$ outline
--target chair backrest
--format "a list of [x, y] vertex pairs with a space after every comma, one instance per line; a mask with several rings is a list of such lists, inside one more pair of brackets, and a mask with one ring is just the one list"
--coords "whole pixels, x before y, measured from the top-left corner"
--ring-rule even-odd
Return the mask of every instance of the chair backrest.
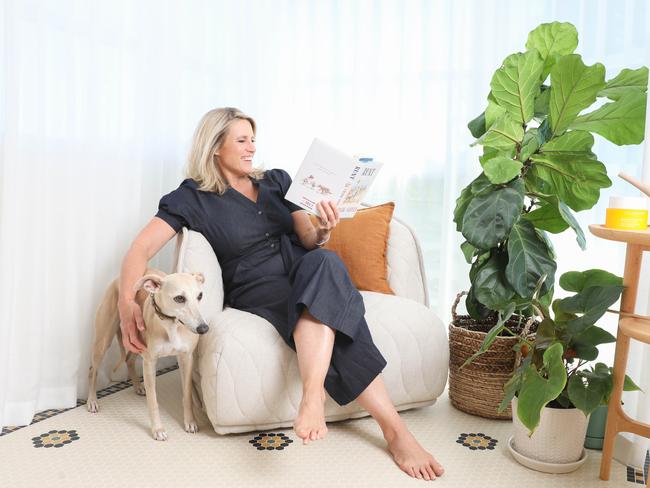
[[390, 286], [396, 295], [414, 300], [428, 307], [429, 303], [427, 284], [421, 248], [418, 240], [412, 228], [398, 218], [393, 216], [390, 225], [387, 254], [388, 267], [387, 278]]
[[[394, 216], [390, 225], [387, 254], [388, 267], [387, 272], [389, 285], [396, 295], [414, 300], [426, 306], [429, 304], [427, 285], [421, 250], [419, 242], [411, 227]], [[213, 313], [219, 313], [223, 308], [224, 292], [220, 265], [212, 248], [203, 235], [197, 232], [183, 228], [177, 236], [174, 262], [176, 272], [192, 272], [201, 271], [205, 276], [203, 304], [210, 304], [209, 310], [202, 310], [206, 315], [206, 320]]]

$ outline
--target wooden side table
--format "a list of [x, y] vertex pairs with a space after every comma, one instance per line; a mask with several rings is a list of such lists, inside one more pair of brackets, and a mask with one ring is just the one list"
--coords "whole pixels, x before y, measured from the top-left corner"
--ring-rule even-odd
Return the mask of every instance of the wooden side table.
[[[613, 390], [609, 401], [607, 421], [602, 453], [600, 477], [603, 481], [609, 479], [615, 437], [620, 432], [629, 432], [650, 438], [650, 425], [633, 419], [625, 414], [621, 406], [621, 400], [628, 358], [630, 339], [634, 339], [650, 345], [650, 316], [642, 316], [634, 315], [642, 257], [643, 251], [650, 251], [650, 227], [641, 231], [620, 230], [608, 228], [602, 225], [590, 225], [589, 229], [592, 234], [604, 239], [623, 242], [627, 245], [623, 282], [624, 288], [621, 300], [621, 313], [618, 324], [615, 357], [613, 369]], [[650, 480], [647, 480], [648, 486], [650, 486]]]

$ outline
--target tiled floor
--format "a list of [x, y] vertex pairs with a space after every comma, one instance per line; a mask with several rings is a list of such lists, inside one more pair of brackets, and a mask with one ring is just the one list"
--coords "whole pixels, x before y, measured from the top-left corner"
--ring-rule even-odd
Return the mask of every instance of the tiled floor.
[[[193, 463], [190, 486], [213, 486], [212, 475], [240, 486], [258, 486], [264, 480], [285, 484], [307, 477], [309, 470], [296, 468], [308, 465], [323, 470], [322, 458], [340, 466], [333, 479], [345, 479], [350, 486], [371, 486], [352, 482], [356, 470], [341, 466], [359, 463], [359, 471], [373, 469], [372, 477], [363, 478], [373, 486], [404, 486], [413, 480], [402, 475], [387, 458], [384, 448], [374, 440], [379, 432], [375, 423], [368, 419], [333, 423], [327, 440], [306, 450], [290, 429], [218, 437], [206, 423], [199, 434], [190, 435], [183, 432], [179, 420], [182, 416], [178, 395], [179, 383], [178, 374], [169, 374], [158, 380], [161, 414], [168, 416], [163, 421], [171, 436], [168, 442], [154, 442], [150, 437], [144, 399], [127, 391], [103, 401], [101, 414], [89, 414], [83, 408], [62, 416], [63, 422], [55, 422], [53, 417], [74, 409], [50, 410], [37, 414], [31, 426], [3, 429], [0, 440], [0, 459], [16, 458], [5, 472], [13, 486], [42, 486], [52, 476], [66, 486], [83, 486], [89, 475], [96, 479], [102, 475], [100, 460], [109, 459], [125, 464], [130, 473], [141, 470], [144, 481], [129, 483], [134, 474], [123, 480], [109, 478], [94, 486], [177, 486], [183, 474], [178, 472], [176, 464]], [[610, 482], [600, 482], [597, 477], [600, 452], [589, 451], [589, 463], [572, 475], [547, 475], [529, 470], [514, 462], [506, 447], [511, 425], [506, 421], [487, 421], [454, 410], [446, 397], [434, 406], [405, 412], [402, 416], [420, 439], [429, 439], [428, 446], [445, 465], [448, 472], [437, 481], [455, 487], [480, 485], [484, 487], [532, 484], [537, 487], [570, 486], [574, 487], [643, 485], [647, 476], [650, 452], [646, 458], [644, 471], [616, 464]], [[98, 398], [104, 398], [131, 386], [130, 381], [123, 381], [98, 392]], [[86, 472], [74, 473], [64, 467], [86, 463]], [[315, 486], [331, 486], [332, 479], [319, 478]], [[148, 459], [148, 470], [132, 467]], [[159, 375], [176, 371], [177, 365], [159, 371]], [[222, 459], [224, 465], [212, 464], [214, 458]], [[61, 453], [57, 456], [36, 454], [46, 452]], [[126, 453], [126, 445], [136, 454]], [[269, 464], [271, 459], [277, 460], [277, 464]], [[78, 400], [78, 407], [86, 403]]]

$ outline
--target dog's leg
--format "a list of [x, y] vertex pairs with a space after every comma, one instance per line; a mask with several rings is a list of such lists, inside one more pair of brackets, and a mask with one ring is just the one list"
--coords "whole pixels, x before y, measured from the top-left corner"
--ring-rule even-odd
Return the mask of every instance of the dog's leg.
[[155, 440], [166, 441], [168, 436], [162, 425], [160, 417], [155, 387], [156, 371], [156, 359], [143, 356], [143, 374], [146, 391], [146, 396], [148, 409], [151, 422], [151, 428], [153, 437]]
[[135, 367], [135, 362], [138, 356], [130, 351], [127, 355], [126, 363], [127, 365], [129, 378], [131, 379], [135, 393], [142, 396], [146, 394], [144, 385], [141, 382], [136, 372]]
[[96, 386], [97, 372], [102, 360], [112, 341], [119, 327], [119, 316], [117, 308], [117, 298], [118, 290], [116, 280], [108, 288], [101, 303], [96, 312], [95, 327], [95, 339], [92, 352], [91, 365], [88, 376], [89, 382], [88, 396], [86, 406], [87, 410], [92, 413], [98, 412], [99, 408], [96, 393]]
[[182, 392], [184, 427], [186, 432], [190, 433], [194, 433], [198, 432], [198, 427], [192, 411], [192, 378], [193, 356], [192, 352], [179, 354], [177, 357], [180, 367], [181, 372]]

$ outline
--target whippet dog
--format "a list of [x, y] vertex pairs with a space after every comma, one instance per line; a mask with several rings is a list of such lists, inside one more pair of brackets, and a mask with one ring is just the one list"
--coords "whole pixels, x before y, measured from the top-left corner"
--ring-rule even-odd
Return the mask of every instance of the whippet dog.
[[186, 432], [195, 433], [198, 429], [192, 410], [191, 399], [191, 383], [193, 352], [198, 342], [199, 335], [206, 333], [209, 329], [199, 310], [199, 303], [202, 298], [203, 275], [199, 273], [178, 273], [167, 275], [161, 271], [148, 269], [146, 273], [135, 285], [136, 301], [141, 308], [145, 327], [142, 335], [147, 349], [142, 352], [144, 389], [135, 371], [136, 354], [124, 350], [118, 309], [119, 279], [115, 279], [109, 286], [97, 310], [95, 325], [95, 338], [89, 375], [88, 411], [94, 413], [99, 410], [96, 393], [96, 383], [97, 371], [108, 348], [116, 334], [123, 357], [114, 370], [125, 360], [136, 394], [146, 395], [153, 439], [164, 441], [168, 438], [161, 422], [155, 388], [156, 362], [159, 357], [176, 355], [181, 372], [184, 426]]

